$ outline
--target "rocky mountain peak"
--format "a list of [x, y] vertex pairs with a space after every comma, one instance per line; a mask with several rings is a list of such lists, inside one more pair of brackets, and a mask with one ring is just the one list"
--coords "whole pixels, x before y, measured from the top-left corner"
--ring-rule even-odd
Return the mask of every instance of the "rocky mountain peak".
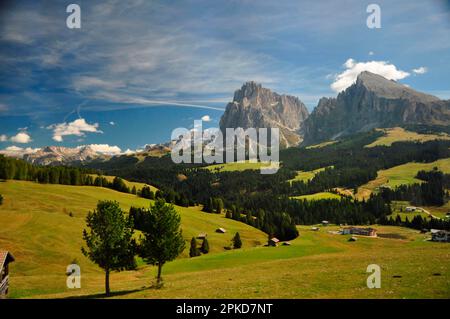
[[235, 91], [233, 101], [228, 104], [224, 113], [220, 121], [220, 127], [223, 133], [226, 128], [236, 128], [241, 127], [245, 129], [250, 128], [280, 128], [280, 141], [283, 146], [288, 146], [297, 145], [302, 141], [299, 132], [301, 124], [308, 116], [308, 112], [305, 105], [296, 97], [287, 95], [281, 95], [274, 92], [253, 81], [250, 81], [243, 84], [241, 88]]
[[405, 85], [370, 72], [365, 71], [359, 74], [355, 83], [342, 92], [335, 98], [322, 98], [310, 116], [304, 123], [302, 130], [306, 144], [315, 143], [358, 132], [365, 131], [375, 128], [382, 128], [412, 124], [445, 125], [450, 125], [450, 102], [441, 100], [434, 96], [416, 91]]
[[365, 87], [364, 88], [380, 97], [392, 99], [402, 99], [411, 100], [417, 102], [427, 103], [440, 100], [434, 96], [416, 91], [405, 85], [397, 82], [393, 80], [389, 80], [380, 75], [372, 73], [368, 71], [364, 71], [359, 74], [356, 81], [355, 86], [357, 88]]

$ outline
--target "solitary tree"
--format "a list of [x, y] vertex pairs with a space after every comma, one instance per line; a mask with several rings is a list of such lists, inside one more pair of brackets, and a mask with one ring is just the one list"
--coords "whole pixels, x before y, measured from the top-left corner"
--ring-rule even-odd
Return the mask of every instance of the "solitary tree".
[[132, 269], [136, 268], [135, 256], [136, 244], [132, 238], [133, 234], [132, 221], [125, 217], [117, 202], [109, 201], [99, 201], [97, 205], [97, 209], [87, 214], [86, 221], [89, 231], [83, 229], [83, 239], [85, 240], [87, 248], [81, 247], [82, 253], [103, 269], [105, 272], [105, 292], [108, 297], [110, 293], [109, 276], [111, 271], [120, 271], [126, 269]]
[[242, 241], [241, 241], [239, 232], [236, 232], [236, 233], [232, 240], [234, 249], [238, 249], [242, 247]]
[[197, 247], [197, 242], [195, 237], [192, 237], [190, 244], [190, 254], [189, 252], [190, 257], [195, 257], [200, 255], [200, 252], [198, 248]]
[[145, 234], [141, 242], [140, 254], [148, 264], [158, 265], [157, 281], [157, 285], [160, 286], [161, 280], [161, 274], [163, 265], [167, 262], [175, 259], [185, 248], [185, 242], [182, 236], [182, 232], [180, 228], [180, 217], [172, 205], [167, 205], [164, 199], [158, 199], [152, 207], [147, 212], [143, 226], [141, 231]]
[[200, 249], [203, 254], [207, 254], [209, 251], [209, 244], [207, 239], [205, 238], [204, 237], [202, 244], [201, 249]]
[[0, 205], [2, 205], [3, 201], [3, 197], [0, 193]]

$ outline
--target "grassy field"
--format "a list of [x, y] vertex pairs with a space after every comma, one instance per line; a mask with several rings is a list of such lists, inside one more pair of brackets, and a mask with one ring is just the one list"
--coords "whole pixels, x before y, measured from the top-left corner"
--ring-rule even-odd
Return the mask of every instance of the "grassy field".
[[[151, 191], [156, 192], [158, 189], [155, 187], [154, 186], [143, 183], [135, 182], [131, 182], [124, 179], [123, 179], [125, 183], [130, 189], [130, 191], [133, 187], [133, 186], [137, 189], [135, 190], [140, 190], [145, 186], [149, 186], [151, 189]], [[107, 182], [111, 182], [114, 180], [115, 176], [102, 175], [102, 177], [107, 178], [105, 179], [109, 181]], [[95, 179], [98, 175], [96, 174], [88, 174], [91, 176]]]
[[313, 201], [312, 200], [332, 199], [341, 199], [341, 196], [337, 194], [329, 192], [321, 192], [317, 193], [308, 195], [296, 196], [290, 197], [294, 199]]
[[322, 148], [326, 146], [331, 145], [337, 143], [337, 141], [325, 141], [327, 142], [323, 142], [318, 144], [307, 146], [306, 149], [309, 149]]
[[[348, 242], [349, 236], [337, 235], [327, 232], [338, 230], [335, 226], [323, 227], [317, 232], [311, 231], [309, 226], [299, 226], [300, 237], [291, 241], [291, 246], [265, 247], [258, 245], [266, 240], [265, 234], [244, 224], [229, 220], [220, 215], [201, 213], [198, 208], [177, 208], [181, 215], [184, 234], [187, 239], [201, 231], [207, 231], [212, 253], [194, 258], [181, 258], [167, 264], [163, 271], [165, 285], [161, 290], [153, 287], [156, 268], [140, 264], [137, 270], [111, 274], [111, 286], [114, 298], [450, 298], [450, 244], [427, 242], [428, 234], [421, 234], [417, 231], [403, 228], [387, 226], [376, 226], [380, 238], [369, 238], [359, 237], [357, 242]], [[29, 182], [10, 181], [0, 183], [0, 192], [5, 196], [5, 203], [0, 208], [0, 247], [11, 251], [17, 259], [11, 265], [10, 298], [70, 298], [79, 297], [90, 298], [103, 297], [104, 276], [101, 270], [80, 254], [81, 236], [86, 212], [94, 207], [98, 199], [116, 199], [124, 210], [132, 205], [148, 206], [150, 201], [132, 195], [115, 192], [110, 189], [80, 186], [44, 185]], [[66, 289], [65, 267], [75, 259], [81, 267], [81, 289]], [[376, 263], [381, 267], [382, 284], [381, 289], [367, 289], [367, 265]], [[243, 249], [226, 251], [221, 247], [227, 244], [235, 231], [239, 231], [244, 241]], [[216, 227], [226, 227], [229, 231], [225, 234], [213, 233]]]
[[292, 179], [287, 181], [290, 182], [297, 181], [301, 181], [306, 182], [314, 178], [315, 175], [320, 172], [324, 171], [327, 167], [323, 167], [315, 170], [309, 171], [297, 171], [297, 175]]
[[408, 131], [402, 128], [398, 127], [383, 129], [378, 129], [386, 134], [372, 143], [365, 146], [366, 147], [372, 147], [384, 145], [384, 146], [388, 146], [392, 145], [392, 143], [400, 141], [411, 141], [424, 142], [432, 140], [442, 139], [449, 140], [450, 136], [446, 133], [436, 134], [421, 134], [414, 132]]
[[242, 161], [240, 162], [236, 162], [217, 164], [206, 166], [205, 168], [213, 172], [214, 171], [218, 171], [222, 172], [233, 171], [256, 170], [258, 170], [263, 167], [267, 167], [271, 164], [263, 162], [258, 162], [254, 163], [247, 161]]
[[[337, 230], [337, 227], [323, 227], [319, 232], [313, 232], [307, 226], [299, 228], [301, 235], [288, 246], [250, 248], [216, 254], [206, 255], [192, 259], [180, 259], [167, 265], [164, 273], [165, 286], [161, 289], [155, 289], [152, 285], [155, 269], [147, 266], [132, 272], [114, 273], [110, 279], [115, 298], [367, 298], [450, 298], [450, 255], [449, 244], [436, 243], [425, 241], [430, 234], [421, 234], [413, 230], [388, 226], [376, 226], [380, 238], [369, 238], [359, 237], [357, 242], [348, 242], [349, 236], [331, 234], [326, 230]], [[103, 277], [101, 273], [85, 271], [82, 276], [82, 288], [74, 290], [62, 289], [56, 293], [37, 293], [32, 297], [40, 298], [103, 297]], [[368, 289], [366, 285], [367, 276], [366, 269], [369, 264], [378, 264], [381, 268], [381, 289]], [[49, 278], [48, 279], [65, 281], [64, 276]], [[15, 279], [14, 284], [20, 283]]]
[[356, 196], [359, 200], [363, 198], [367, 199], [373, 191], [376, 191], [381, 186], [386, 186], [395, 187], [404, 184], [420, 183], [421, 181], [415, 178], [415, 177], [420, 170], [431, 170], [435, 167], [445, 173], [450, 173], [450, 157], [445, 159], [441, 159], [430, 163], [415, 163], [413, 162], [378, 171], [377, 178], [360, 187]]
[[[98, 200], [117, 200], [122, 208], [127, 211], [131, 206], [148, 207], [152, 201], [129, 194], [120, 193], [106, 188], [84, 186], [44, 185], [36, 183], [19, 181], [0, 182], [0, 193], [4, 198], [4, 203], [0, 207], [0, 249], [10, 250], [16, 258], [16, 262], [12, 265], [11, 290], [11, 297], [26, 297], [38, 294], [53, 293], [64, 291], [65, 285], [64, 281], [53, 279], [64, 275], [65, 267], [76, 259], [84, 273], [100, 274], [100, 270], [81, 254], [80, 248], [82, 244], [82, 231], [85, 226], [85, 215], [96, 206]], [[207, 232], [211, 254], [225, 251], [223, 247], [229, 245], [233, 235], [238, 231], [242, 238], [244, 248], [259, 245], [267, 240], [267, 235], [260, 231], [243, 223], [228, 219], [221, 215], [204, 213], [197, 207], [191, 208], [175, 207], [181, 215], [183, 234], [187, 241], [200, 233]], [[227, 233], [219, 234], [214, 231], [220, 227], [226, 228]], [[187, 242], [187, 248], [183, 253], [182, 257], [188, 257], [189, 247]]]

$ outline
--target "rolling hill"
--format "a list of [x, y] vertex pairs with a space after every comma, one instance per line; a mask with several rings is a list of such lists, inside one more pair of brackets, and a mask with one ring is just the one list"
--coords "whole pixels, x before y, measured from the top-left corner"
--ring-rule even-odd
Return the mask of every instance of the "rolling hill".
[[[0, 182], [0, 192], [4, 198], [4, 203], [0, 207], [0, 247], [12, 251], [16, 259], [10, 284], [16, 288], [11, 289], [12, 297], [25, 297], [37, 294], [61, 291], [65, 286], [65, 281], [52, 280], [64, 274], [65, 267], [74, 260], [80, 265], [83, 273], [100, 273], [100, 269], [81, 254], [80, 248], [82, 244], [82, 231], [85, 226], [85, 216], [89, 210], [94, 209], [98, 200], [116, 200], [126, 212], [131, 206], [148, 207], [152, 201], [129, 194], [120, 193], [106, 188], [85, 186], [45, 185], [31, 182], [17, 181]], [[200, 233], [207, 232], [211, 254], [225, 251], [223, 246], [228, 246], [234, 233], [239, 231], [244, 247], [258, 246], [267, 240], [267, 235], [260, 231], [245, 224], [226, 218], [222, 215], [204, 213], [200, 211], [199, 207], [175, 207], [181, 215], [183, 234], [187, 241]], [[226, 228], [227, 233], [219, 234], [214, 231], [220, 227]], [[187, 257], [189, 250], [185, 249], [181, 257]]]
[[407, 184], [420, 183], [421, 181], [415, 178], [415, 177], [420, 170], [431, 170], [435, 167], [445, 173], [450, 173], [450, 158], [446, 158], [428, 163], [413, 163], [413, 162], [397, 166], [384, 170], [380, 170], [377, 175], [377, 178], [358, 188], [358, 192], [355, 196], [359, 199], [368, 198], [372, 192], [381, 186], [386, 186], [395, 187], [402, 184]]

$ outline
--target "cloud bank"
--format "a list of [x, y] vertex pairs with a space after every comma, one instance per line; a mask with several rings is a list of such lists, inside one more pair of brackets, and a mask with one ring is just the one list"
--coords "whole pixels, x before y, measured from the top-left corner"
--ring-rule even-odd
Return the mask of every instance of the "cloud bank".
[[400, 70], [393, 64], [386, 61], [380, 61], [358, 62], [350, 58], [343, 64], [346, 70], [341, 73], [335, 76], [335, 80], [331, 85], [332, 90], [339, 93], [347, 88], [356, 82], [357, 77], [360, 73], [364, 71], [368, 71], [382, 76], [390, 80], [400, 80], [408, 77], [410, 73]]

